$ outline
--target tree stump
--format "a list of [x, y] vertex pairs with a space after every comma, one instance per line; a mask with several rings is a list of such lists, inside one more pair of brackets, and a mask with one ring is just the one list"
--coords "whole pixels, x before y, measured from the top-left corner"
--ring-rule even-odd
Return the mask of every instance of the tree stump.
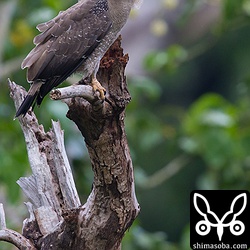
[[[76, 124], [85, 140], [91, 161], [94, 177], [92, 190], [85, 204], [81, 205], [74, 182], [73, 177], [64, 146], [63, 133], [58, 122], [52, 122], [52, 128], [49, 132], [45, 132], [42, 125], [39, 125], [34, 113], [30, 110], [26, 116], [19, 118], [27, 146], [28, 155], [32, 173], [30, 177], [19, 178], [18, 183], [29, 200], [26, 204], [31, 218], [24, 220], [22, 234], [18, 233], [6, 228], [3, 208], [0, 205], [0, 239], [10, 242], [20, 249], [68, 249], [84, 249], [88, 250], [105, 249], [120, 249], [122, 239], [126, 231], [134, 221], [140, 210], [135, 194], [132, 162], [126, 137], [124, 126], [125, 109], [131, 98], [128, 91], [124, 71], [129, 57], [123, 54], [121, 46], [121, 38], [119, 37], [102, 59], [97, 77], [107, 91], [106, 100], [102, 103], [89, 85], [76, 85], [53, 91], [51, 95], [53, 99], [64, 99], [70, 109], [66, 116]], [[11, 95], [17, 108], [27, 94], [24, 89], [13, 82], [9, 81]]]

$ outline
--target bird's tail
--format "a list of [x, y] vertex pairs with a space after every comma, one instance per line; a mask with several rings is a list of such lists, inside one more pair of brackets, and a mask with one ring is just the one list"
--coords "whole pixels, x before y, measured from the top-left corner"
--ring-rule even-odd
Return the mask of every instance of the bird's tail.
[[25, 116], [31, 106], [35, 105], [35, 102], [38, 95], [41, 87], [43, 83], [44, 82], [38, 81], [40, 82], [33, 82], [27, 94], [27, 95], [22, 103], [18, 109], [16, 113], [15, 118], [19, 117], [21, 115]]

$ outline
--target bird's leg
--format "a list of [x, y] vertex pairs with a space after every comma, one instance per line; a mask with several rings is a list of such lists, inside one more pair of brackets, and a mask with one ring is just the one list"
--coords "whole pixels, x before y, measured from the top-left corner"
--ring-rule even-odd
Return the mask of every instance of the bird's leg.
[[93, 74], [91, 77], [91, 84], [95, 93], [97, 90], [100, 94], [101, 101], [102, 100], [106, 99], [105, 98], [106, 90], [100, 83], [97, 79], [95, 75]]

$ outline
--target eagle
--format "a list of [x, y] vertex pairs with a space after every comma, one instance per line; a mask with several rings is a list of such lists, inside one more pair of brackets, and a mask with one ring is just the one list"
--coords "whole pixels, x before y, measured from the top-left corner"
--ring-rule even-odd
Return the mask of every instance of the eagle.
[[84, 78], [90, 78], [92, 87], [94, 91], [99, 91], [101, 100], [105, 100], [105, 90], [98, 81], [96, 77], [101, 58], [116, 39], [120, 31], [125, 24], [133, 7], [137, 4], [138, 0], [81, 0], [66, 10], [60, 12], [56, 17], [49, 21], [38, 25], [37, 28], [41, 33], [35, 37], [33, 41], [35, 46], [23, 61], [21, 67], [23, 69], [27, 68], [27, 80], [31, 85], [27, 95], [17, 111], [15, 117], [19, 117], [21, 115], [25, 116], [31, 106], [40, 105], [45, 96], [55, 87], [59, 85], [75, 72], [78, 71], [82, 73]]

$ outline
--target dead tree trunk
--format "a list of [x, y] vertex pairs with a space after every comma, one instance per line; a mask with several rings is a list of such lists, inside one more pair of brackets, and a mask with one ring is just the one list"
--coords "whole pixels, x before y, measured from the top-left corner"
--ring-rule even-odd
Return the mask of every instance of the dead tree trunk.
[[[31, 217], [24, 221], [22, 235], [6, 228], [3, 208], [2, 210], [0, 205], [0, 240], [4, 240], [12, 243], [21, 249], [68, 249], [88, 249], [120, 249], [124, 234], [139, 213], [139, 206], [135, 195], [132, 163], [124, 129], [125, 107], [131, 99], [127, 87], [124, 72], [128, 57], [124, 56], [118, 39], [106, 54], [102, 61], [98, 75], [99, 80], [107, 90], [106, 101], [101, 104], [97, 95], [92, 93], [92, 88], [87, 85], [78, 85], [56, 90], [52, 94], [52, 99], [64, 99], [69, 108], [67, 117], [75, 122], [84, 138], [88, 149], [94, 174], [93, 188], [85, 204], [81, 206], [71, 171], [64, 148], [63, 135], [59, 123], [52, 122], [52, 129], [46, 133], [41, 125], [39, 125], [33, 112], [29, 112], [25, 117], [19, 119], [24, 135], [27, 146], [28, 154], [33, 176], [18, 179], [18, 183], [29, 200], [27, 206]], [[15, 102], [18, 107], [25, 94], [24, 90], [14, 83], [10, 82], [11, 95]]]

